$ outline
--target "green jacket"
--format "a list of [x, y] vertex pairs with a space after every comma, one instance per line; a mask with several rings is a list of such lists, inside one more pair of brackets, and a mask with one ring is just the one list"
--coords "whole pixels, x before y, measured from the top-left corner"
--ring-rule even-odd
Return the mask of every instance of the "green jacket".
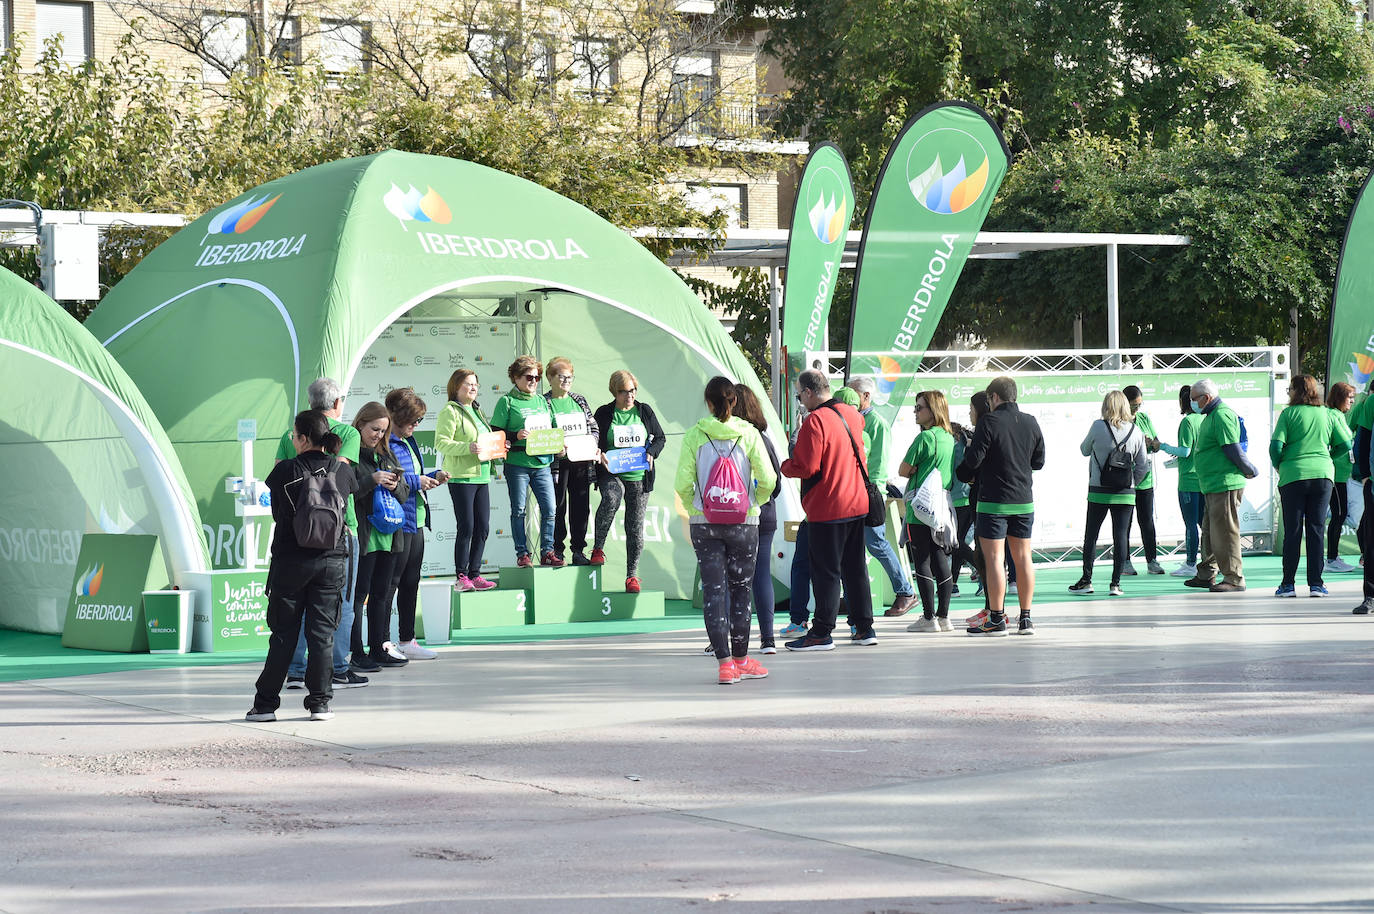
[[713, 417], [705, 417], [685, 432], [674, 488], [687, 511], [690, 523], [704, 523], [701, 495], [712, 467], [723, 452], [709, 442], [735, 442], [739, 445], [732, 453], [742, 478], [747, 482], [752, 478], [754, 483], [748, 511], [748, 523], [757, 523], [760, 505], [767, 502], [777, 483], [777, 478], [758, 431], [744, 419], [733, 417], [723, 422]]
[[490, 422], [475, 401], [469, 409], [464, 409], [457, 402], [449, 401], [441, 410], [437, 418], [434, 443], [436, 451], [443, 457], [442, 468], [456, 480], [485, 481], [489, 479], [491, 461], [484, 461], [470, 451], [470, 445], [476, 442], [477, 437], [492, 430]]

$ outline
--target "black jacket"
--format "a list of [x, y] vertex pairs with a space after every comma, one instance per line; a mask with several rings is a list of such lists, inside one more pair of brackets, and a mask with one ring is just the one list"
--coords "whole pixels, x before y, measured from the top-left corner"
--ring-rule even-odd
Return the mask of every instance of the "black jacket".
[[996, 504], [1024, 504], [1033, 502], [1032, 471], [1042, 469], [1045, 461], [1045, 442], [1036, 418], [1020, 412], [1016, 402], [1002, 404], [980, 419], [962, 462], [956, 469], [957, 478], [965, 482], [978, 481], [978, 501]]
[[[652, 491], [656, 472], [657, 459], [666, 446], [666, 437], [653, 409], [644, 401], [636, 401], [648, 438], [645, 451], [656, 461], [645, 473], [642, 490], [647, 493]], [[603, 405], [595, 411], [594, 420], [598, 428], [598, 446], [603, 452], [613, 449], [610, 437], [610, 430], [615, 404], [611, 402]], [[597, 464], [596, 484], [599, 489], [604, 487], [611, 475], [603, 465]]]
[[[371, 531], [371, 525], [368, 519], [373, 507], [373, 491], [377, 487], [372, 475], [378, 471], [402, 473], [400, 465], [390, 453], [382, 453], [360, 446], [358, 463], [355, 468], [358, 487], [354, 495], [355, 513], [358, 524], [359, 554], [366, 554], [366, 547]], [[402, 476], [392, 493], [402, 505], [408, 500], [410, 490]]]

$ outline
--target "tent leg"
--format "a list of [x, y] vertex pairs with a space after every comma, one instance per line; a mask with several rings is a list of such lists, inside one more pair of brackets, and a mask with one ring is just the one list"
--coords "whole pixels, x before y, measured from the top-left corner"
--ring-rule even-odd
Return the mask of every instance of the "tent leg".
[[778, 267], [769, 267], [770, 320], [770, 352], [771, 356], [770, 387], [776, 411], [780, 416], [783, 412], [783, 396], [781, 380], [781, 361], [780, 316], [781, 292]]

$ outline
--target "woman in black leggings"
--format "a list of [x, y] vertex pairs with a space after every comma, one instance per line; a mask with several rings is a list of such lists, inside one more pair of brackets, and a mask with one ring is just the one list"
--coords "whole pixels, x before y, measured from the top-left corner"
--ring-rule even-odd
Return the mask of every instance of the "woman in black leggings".
[[[1095, 420], [1080, 447], [1082, 453], [1089, 458], [1089, 480], [1085, 536], [1082, 554], [1083, 570], [1081, 579], [1069, 588], [1071, 594], [1093, 594], [1092, 579], [1098, 532], [1109, 512], [1112, 519], [1113, 551], [1113, 568], [1109, 593], [1113, 596], [1122, 596], [1120, 581], [1129, 553], [1128, 541], [1135, 500], [1135, 487], [1148, 472], [1145, 436], [1134, 423], [1128, 401], [1122, 391], [1112, 391], [1104, 398], [1100, 420]], [[1114, 479], [1113, 457], [1124, 455], [1130, 463], [1122, 479]]]

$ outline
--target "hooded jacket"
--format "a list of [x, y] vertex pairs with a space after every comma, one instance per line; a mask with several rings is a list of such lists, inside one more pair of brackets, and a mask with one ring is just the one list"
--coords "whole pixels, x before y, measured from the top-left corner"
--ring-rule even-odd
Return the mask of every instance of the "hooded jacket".
[[741, 477], [750, 488], [750, 503], [745, 523], [758, 524], [760, 504], [766, 503], [777, 484], [777, 478], [759, 432], [744, 419], [735, 416], [723, 421], [712, 416], [701, 419], [685, 433], [674, 488], [688, 512], [690, 523], [706, 523], [701, 500], [710, 474], [719, 457], [727, 455], [736, 465]]

